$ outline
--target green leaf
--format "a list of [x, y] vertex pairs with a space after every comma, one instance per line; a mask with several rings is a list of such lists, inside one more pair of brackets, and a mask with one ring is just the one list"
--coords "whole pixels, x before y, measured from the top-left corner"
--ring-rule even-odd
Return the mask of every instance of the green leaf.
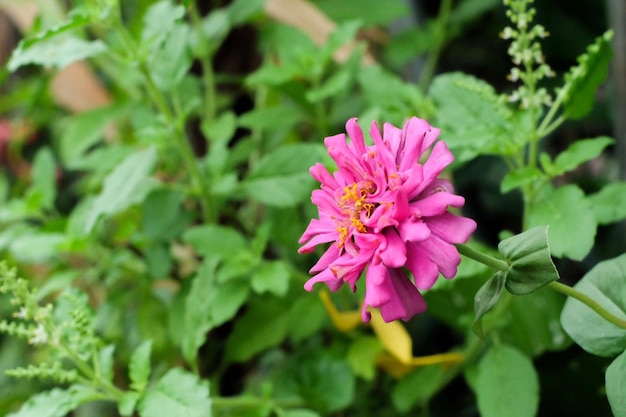
[[303, 114], [301, 110], [295, 107], [284, 106], [276, 107], [257, 108], [246, 113], [241, 116], [238, 121], [239, 125], [250, 129], [269, 130], [276, 130], [280, 128], [289, 128], [296, 124], [303, 116]]
[[100, 141], [105, 127], [125, 110], [125, 106], [112, 105], [111, 106], [101, 107], [78, 114], [67, 119], [60, 140], [60, 147], [61, 158], [66, 166], [71, 169], [77, 168], [76, 164], [80, 162], [86, 152]]
[[260, 294], [266, 292], [268, 292], [280, 297], [285, 295], [289, 287], [289, 282], [291, 275], [289, 265], [284, 261], [268, 261], [263, 263], [253, 271], [251, 279], [251, 287], [255, 292]]
[[[600, 356], [614, 356], [626, 350], [626, 330], [619, 327], [607, 321], [585, 304], [573, 298], [569, 297], [566, 302], [561, 317], [563, 327], [573, 340], [588, 352]], [[616, 258], [599, 263], [573, 287], [594, 300], [610, 313], [622, 320], [626, 320], [626, 287], [624, 283], [626, 279], [626, 255], [622, 255]]]
[[79, 38], [65, 35], [45, 39], [33, 44], [28, 48], [19, 47], [14, 51], [8, 64], [9, 71], [13, 71], [22, 66], [29, 64], [35, 64], [58, 69], [63, 68], [74, 62], [98, 55], [104, 52], [108, 49], [105, 43], [99, 40], [91, 41], [87, 41]]
[[54, 205], [54, 201], [56, 196], [56, 180], [57, 176], [55, 159], [49, 147], [44, 147], [39, 150], [36, 155], [33, 161], [31, 185], [27, 192], [26, 197], [36, 210], [47, 209], [52, 209]]
[[581, 164], [595, 158], [602, 153], [603, 150], [614, 142], [612, 138], [606, 137], [597, 137], [599, 138], [579, 140], [574, 143], [556, 157], [549, 173], [552, 176], [559, 176], [576, 168]]
[[616, 182], [604, 186], [600, 191], [589, 196], [588, 199], [590, 201], [596, 221], [600, 224], [604, 225], [616, 222], [626, 218], [626, 182]]
[[185, 13], [184, 7], [180, 5], [174, 5], [170, 0], [161, 0], [151, 5], [144, 15], [143, 20], [144, 24], [141, 36], [142, 42], [147, 49], [157, 48], [165, 40], [176, 25], [178, 20], [184, 17]]
[[292, 409], [290, 410], [285, 410], [284, 415], [284, 417], [322, 417], [317, 413], [313, 411], [304, 409]]
[[578, 119], [583, 117], [590, 112], [595, 101], [595, 94], [597, 89], [604, 81], [607, 75], [612, 56], [612, 51], [610, 42], [614, 32], [610, 30], [597, 38], [595, 43], [589, 46], [586, 53], [578, 57], [578, 65], [571, 68], [570, 72], [565, 75], [565, 85], [563, 89], [564, 98], [563, 103], [565, 116], [570, 119]]
[[312, 103], [316, 103], [330, 97], [339, 95], [348, 89], [353, 79], [352, 73], [349, 70], [343, 69], [332, 74], [319, 88], [308, 90], [306, 94], [306, 99]]
[[391, 396], [392, 403], [395, 409], [401, 413], [406, 413], [412, 409], [415, 405], [427, 400], [433, 396], [443, 379], [444, 375], [443, 367], [438, 365], [435, 365], [418, 368], [402, 378], [392, 389]]
[[516, 188], [529, 184], [535, 183], [544, 179], [544, 174], [536, 167], [527, 166], [517, 170], [508, 172], [501, 182], [501, 193], [506, 193]]
[[474, 300], [475, 319], [471, 329], [480, 337], [483, 337], [482, 322], [482, 317], [493, 308], [499, 299], [505, 286], [506, 278], [506, 274], [502, 271], [498, 271], [477, 291]]
[[411, 11], [409, 5], [400, 0], [389, 0], [382, 2], [375, 0], [343, 0], [339, 2], [332, 0], [318, 0], [314, 3], [334, 21], [342, 22], [348, 20], [353, 20], [358, 10], [358, 17], [362, 20], [364, 25], [369, 26], [384, 25], [396, 20], [410, 15]]
[[277, 396], [288, 398], [296, 396], [304, 400], [305, 404], [324, 416], [337, 415], [332, 411], [337, 411], [350, 405], [354, 400], [356, 380], [343, 356], [334, 354], [329, 350], [320, 348], [311, 350], [301, 350], [293, 354], [283, 371], [275, 380]]
[[149, 177], [157, 162], [157, 153], [153, 146], [134, 153], [125, 158], [106, 178], [101, 193], [94, 199], [85, 221], [85, 232], [89, 233], [93, 228], [100, 217], [115, 214], [143, 201], [150, 191], [157, 183], [155, 179]]
[[358, 338], [351, 343], [347, 353], [347, 361], [355, 375], [359, 376], [369, 381], [373, 379], [376, 373], [376, 363], [377, 357], [385, 350], [381, 343], [377, 338], [370, 336], [363, 336]]
[[234, 324], [234, 328], [230, 336], [226, 345], [226, 353], [227, 359], [236, 362], [244, 362], [263, 350], [280, 343], [286, 337], [288, 316], [286, 307], [279, 300], [272, 297], [263, 297], [265, 298], [255, 299], [249, 303], [245, 312]]
[[293, 302], [290, 307], [287, 322], [287, 328], [291, 339], [296, 341], [303, 340], [319, 332], [326, 322], [328, 318], [328, 314], [320, 301], [317, 297], [310, 297], [309, 294], [303, 294]]
[[492, 86], [472, 76], [460, 73], [448, 73], [436, 77], [433, 81], [429, 93], [438, 108], [436, 124], [445, 134], [446, 142], [455, 155], [457, 161], [466, 161], [480, 154], [487, 154], [506, 155], [514, 153], [520, 145], [516, 139], [513, 129], [509, 120], [511, 116], [505, 104], [501, 103]]
[[481, 417], [535, 417], [538, 408], [539, 398], [539, 382], [537, 374], [530, 359], [513, 347], [502, 345], [495, 345], [487, 352], [478, 365], [478, 372], [475, 382], [475, 388]]
[[114, 357], [115, 345], [108, 345], [100, 349], [98, 353], [98, 360], [100, 376], [104, 381], [111, 382], [113, 381], [113, 375]]
[[131, 417], [135, 410], [137, 403], [141, 397], [137, 392], [129, 391], [124, 393], [124, 394], [118, 403], [118, 411], [121, 416], [126, 417]]
[[73, 386], [66, 390], [62, 390], [57, 388], [31, 396], [27, 402], [21, 407], [19, 411], [7, 415], [7, 417], [64, 417], [81, 404], [85, 402], [93, 399], [94, 392], [77, 386]]
[[622, 353], [609, 365], [606, 371], [606, 392], [614, 417], [626, 417], [626, 395], [624, 395], [626, 391], [626, 353]]
[[236, 230], [230, 227], [214, 225], [204, 225], [192, 227], [183, 234], [183, 240], [188, 243], [201, 255], [205, 257], [211, 257], [215, 256], [227, 259], [248, 249], [248, 245], [244, 237]]
[[181, 345], [184, 356], [191, 363], [195, 362], [198, 348], [205, 342], [208, 331], [233, 317], [247, 298], [249, 291], [248, 286], [244, 281], [233, 280], [219, 284], [217, 278], [217, 258], [213, 257], [206, 259], [193, 279], [190, 290], [185, 301], [184, 326], [185, 330]]
[[9, 250], [16, 260], [26, 263], [38, 263], [48, 261], [57, 256], [62, 250], [62, 245], [68, 241], [67, 235], [59, 233], [26, 233], [17, 237], [10, 243]]
[[192, 62], [192, 58], [187, 45], [187, 39], [189, 38], [191, 30], [187, 24], [179, 23], [175, 23], [160, 48], [153, 50], [148, 59], [148, 67], [154, 81], [158, 88], [166, 92], [172, 91], [179, 85], [191, 66]]
[[211, 404], [211, 400], [209, 396], [209, 390], [206, 382], [200, 381], [196, 376], [181, 369], [176, 368], [170, 370], [158, 380], [154, 386], [150, 387], [141, 401], [138, 408], [141, 417], [211, 417], [212, 413]]
[[144, 235], [150, 240], [168, 242], [179, 235], [189, 221], [183, 210], [184, 195], [180, 190], [165, 188], [157, 188], [149, 194], [144, 201], [142, 206], [141, 229]]
[[539, 198], [530, 205], [528, 212], [528, 224], [530, 228], [542, 225], [549, 225], [550, 229], [549, 242], [551, 253], [558, 257], [568, 257], [574, 260], [582, 260], [590, 251], [594, 243], [597, 225], [590, 202], [576, 185], [567, 185], [557, 189], [547, 188]]
[[293, 206], [304, 201], [310, 197], [313, 181], [308, 171], [311, 166], [325, 157], [324, 148], [315, 144], [295, 144], [280, 147], [267, 154], [243, 182], [244, 189], [247, 195], [253, 199], [268, 205], [282, 207]]
[[499, 251], [510, 266], [506, 273], [506, 281], [505, 285], [508, 291], [514, 294], [523, 295], [534, 291], [560, 278], [551, 258], [548, 240], [547, 226], [539, 226], [522, 233], [501, 241], [498, 246]]
[[130, 388], [141, 393], [146, 388], [151, 371], [150, 360], [152, 348], [152, 341], [150, 340], [145, 341], [136, 348], [133, 353], [129, 365]]
[[227, 11], [230, 22], [233, 26], [237, 26], [246, 23], [254, 16], [262, 12], [265, 4], [267, 0], [235, 0], [228, 6]]

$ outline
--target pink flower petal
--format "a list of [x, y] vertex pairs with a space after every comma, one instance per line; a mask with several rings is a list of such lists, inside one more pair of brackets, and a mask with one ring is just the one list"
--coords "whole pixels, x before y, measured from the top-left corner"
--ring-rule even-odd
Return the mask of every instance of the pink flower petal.
[[426, 303], [422, 296], [407, 276], [400, 269], [393, 269], [389, 271], [389, 279], [387, 282], [387, 291], [391, 299], [381, 307], [381, 313], [384, 321], [389, 322], [400, 319], [406, 321], [415, 315], [426, 310]]
[[454, 215], [454, 214], [447, 212], [438, 216], [425, 219], [425, 222], [432, 233], [436, 235], [446, 242], [456, 244], [465, 243], [469, 237], [475, 230], [477, 226], [475, 221], [471, 219]]
[[389, 229], [384, 232], [385, 241], [379, 250], [379, 255], [384, 265], [389, 267], [398, 268], [402, 267], [406, 262], [406, 246], [400, 237], [394, 229]]

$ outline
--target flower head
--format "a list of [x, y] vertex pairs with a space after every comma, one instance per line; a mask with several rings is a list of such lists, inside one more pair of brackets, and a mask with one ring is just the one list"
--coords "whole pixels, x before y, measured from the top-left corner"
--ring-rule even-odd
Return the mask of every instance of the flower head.
[[[433, 128], [424, 120], [413, 117], [400, 129], [386, 122], [381, 135], [376, 122], [372, 123], [370, 133], [374, 145], [366, 145], [362, 131], [354, 118], [347, 122], [346, 129], [350, 139], [349, 144], [344, 134], [327, 137], [325, 143], [329, 154], [336, 163], [339, 170], [332, 174], [319, 162], [310, 169], [311, 174], [322, 186], [312, 193], [312, 202], [318, 206], [319, 218], [313, 219], [300, 239], [300, 253], [312, 252], [318, 244], [333, 242], [310, 271], [314, 275], [304, 286], [310, 292], [315, 283], [324, 282], [334, 292], [346, 282], [355, 292], [357, 282], [365, 268], [365, 300], [362, 311], [363, 321], [369, 321], [370, 315], [366, 307], [380, 308], [383, 319], [387, 322], [398, 319], [406, 320], [426, 309], [426, 304], [419, 291], [432, 288], [440, 272], [447, 279], [456, 275], [460, 257], [454, 244], [465, 242], [477, 226], [473, 220], [450, 213], [448, 207], [463, 207], [464, 198], [454, 194], [452, 184], [437, 177], [454, 159], [444, 142], [436, 142], [440, 129]], [[432, 147], [429, 157], [421, 164], [420, 159]]]

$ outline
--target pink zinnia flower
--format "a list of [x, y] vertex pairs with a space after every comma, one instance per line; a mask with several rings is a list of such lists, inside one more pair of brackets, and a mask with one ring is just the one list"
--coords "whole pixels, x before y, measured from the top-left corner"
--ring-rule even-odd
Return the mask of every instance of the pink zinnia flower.
[[[448, 207], [463, 207], [464, 198], [454, 194], [452, 184], [437, 177], [454, 159], [444, 142], [435, 142], [441, 130], [432, 127], [424, 120], [413, 117], [400, 129], [385, 122], [382, 137], [375, 121], [371, 126], [372, 147], [365, 144], [362, 131], [354, 118], [347, 121], [346, 128], [351, 140], [348, 144], [344, 134], [327, 137], [325, 143], [329, 154], [339, 167], [333, 175], [319, 162], [310, 169], [311, 175], [321, 183], [321, 188], [312, 192], [312, 202], [318, 206], [319, 219], [312, 219], [300, 240], [300, 253], [312, 252], [317, 244], [333, 243], [309, 271], [316, 274], [304, 286], [310, 292], [315, 283], [324, 282], [334, 292], [345, 282], [355, 291], [357, 282], [366, 266], [365, 283], [366, 292], [362, 313], [363, 321], [370, 321], [368, 306], [379, 308], [386, 322], [398, 319], [406, 320], [426, 309], [425, 301], [419, 291], [432, 288], [440, 272], [445, 278], [452, 278], [456, 274], [460, 256], [454, 244], [465, 243], [477, 226], [473, 220], [450, 213]], [[422, 164], [419, 160], [433, 144], [432, 152]]]

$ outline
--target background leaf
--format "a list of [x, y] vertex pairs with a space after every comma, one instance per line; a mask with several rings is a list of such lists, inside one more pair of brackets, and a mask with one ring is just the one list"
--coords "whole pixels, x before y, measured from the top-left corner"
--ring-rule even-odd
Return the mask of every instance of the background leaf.
[[622, 353], [610, 364], [606, 371], [606, 389], [607, 395], [614, 417], [626, 417], [626, 395], [624, 394], [626, 391], [626, 353]]
[[151, 371], [150, 360], [152, 348], [152, 340], [147, 340], [140, 344], [133, 352], [129, 365], [129, 369], [130, 387], [134, 390], [141, 392], [146, 388]]
[[165, 416], [178, 417], [212, 417], [211, 401], [209, 395], [209, 390], [205, 382], [199, 381], [196, 376], [178, 368], [175, 368], [170, 370], [157, 381], [155, 385], [149, 388], [139, 405], [139, 412], [141, 417], [161, 417]]
[[588, 198], [591, 203], [594, 215], [599, 224], [604, 225], [616, 222], [626, 218], [626, 182], [615, 182], [604, 186], [601, 190], [596, 193], [589, 196]]
[[590, 251], [594, 243], [597, 225], [595, 218], [591, 216], [592, 210], [591, 204], [577, 185], [568, 185], [556, 189], [548, 188], [534, 203], [529, 206], [528, 215], [528, 228], [544, 225], [549, 225], [549, 244], [551, 253], [558, 257], [568, 257], [575, 260], [582, 260]]
[[[588, 352], [601, 356], [615, 356], [626, 349], [626, 331], [607, 321], [586, 305], [570, 297], [567, 300], [561, 316], [561, 323], [572, 339]], [[626, 321], [626, 288], [623, 284], [626, 279], [626, 254], [613, 259], [601, 262], [588, 272], [574, 287], [599, 303], [610, 313]]]
[[575, 169], [583, 163], [591, 160], [600, 155], [605, 148], [615, 141], [611, 138], [605, 136], [592, 139], [584, 139], [576, 141], [556, 157], [549, 173], [552, 176], [558, 176]]
[[539, 381], [536, 372], [530, 359], [516, 349], [505, 345], [495, 345], [487, 352], [478, 365], [478, 372], [475, 382], [475, 388], [478, 399], [478, 406], [481, 417], [535, 417], [538, 408], [539, 398]]

